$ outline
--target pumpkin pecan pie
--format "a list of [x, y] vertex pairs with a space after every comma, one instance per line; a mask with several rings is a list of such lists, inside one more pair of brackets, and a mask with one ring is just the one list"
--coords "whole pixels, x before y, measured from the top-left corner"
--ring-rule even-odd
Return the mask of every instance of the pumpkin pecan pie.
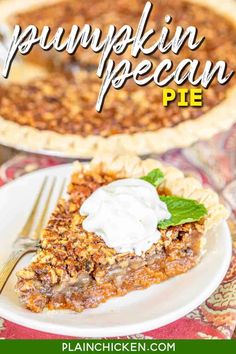
[[[167, 108], [162, 105], [162, 89], [153, 84], [144, 87], [140, 87], [128, 81], [123, 89], [115, 91], [111, 89], [107, 96], [101, 113], [96, 112], [95, 107], [102, 81], [95, 76], [95, 69], [91, 72], [74, 72], [75, 64], [87, 69], [97, 65], [100, 56], [87, 49], [79, 48], [74, 55], [69, 55], [50, 51], [33, 54], [29, 57], [47, 68], [45, 60], [54, 71], [60, 68], [59, 72], [46, 75], [46, 79], [36, 78], [31, 82], [5, 85], [0, 88], [0, 143], [13, 146], [18, 140], [18, 147], [28, 150], [39, 151], [45, 150], [72, 157], [91, 158], [97, 152], [111, 151], [114, 153], [127, 151], [143, 155], [151, 153], [161, 153], [171, 148], [187, 146], [200, 139], [206, 139], [223, 130], [229, 129], [236, 120], [236, 112], [234, 106], [236, 92], [234, 76], [226, 85], [220, 85], [214, 80], [208, 89], [204, 90], [204, 102], [202, 107], [178, 107], [177, 102], [173, 102]], [[191, 51], [185, 45], [177, 56], [169, 52], [167, 57], [173, 60], [174, 66], [184, 58], [198, 59], [203, 63], [210, 59], [213, 63], [219, 60], [226, 60], [229, 70], [236, 70], [235, 42], [236, 34], [235, 20], [236, 16], [236, 5], [230, 0], [217, 4], [211, 0], [160, 0], [154, 5], [148, 26], [155, 28], [162, 26], [164, 17], [167, 13], [174, 18], [170, 26], [171, 32], [178, 25], [185, 27], [193, 25], [198, 28], [199, 36], [205, 36], [205, 41], [199, 49]], [[75, 22], [82, 27], [85, 23], [100, 27], [105, 33], [110, 24], [115, 24], [118, 28], [127, 22], [136, 28], [145, 0], [119, 0], [113, 3], [108, 0], [94, 2], [89, 6], [89, 1], [64, 0], [47, 5], [39, 6], [20, 12], [11, 18], [11, 24], [19, 23], [24, 27], [32, 22], [40, 28], [46, 23], [54, 29], [61, 25], [68, 31]], [[158, 63], [167, 56], [157, 51], [149, 59]], [[133, 59], [138, 62], [141, 58]], [[125, 54], [129, 55], [129, 49]]]
[[[204, 244], [207, 231], [227, 217], [227, 211], [219, 202], [218, 197], [212, 190], [204, 189], [196, 179], [189, 177], [185, 177], [181, 171], [152, 159], [142, 160], [134, 155], [127, 154], [119, 156], [105, 155], [101, 158], [96, 158], [88, 165], [76, 163], [68, 189], [69, 196], [68, 200], [61, 200], [57, 206], [41, 236], [40, 247], [31, 264], [17, 273], [17, 281], [16, 290], [22, 304], [33, 312], [41, 312], [44, 308], [51, 309], [71, 309], [79, 312], [85, 309], [95, 307], [112, 297], [124, 295], [132, 290], [143, 289], [153, 284], [161, 282], [179, 274], [185, 273], [199, 262]], [[134, 251], [124, 252], [119, 252], [113, 247], [109, 247], [102, 237], [96, 233], [85, 230], [84, 223], [85, 217], [81, 211], [81, 207], [97, 191], [123, 178], [134, 180], [142, 180], [155, 186], [161, 200], [165, 202], [172, 217], [154, 227], [161, 233], [158, 241], [150, 245], [148, 249], [138, 254]], [[186, 205], [179, 215], [176, 211]], [[170, 204], [175, 203], [174, 210]]]

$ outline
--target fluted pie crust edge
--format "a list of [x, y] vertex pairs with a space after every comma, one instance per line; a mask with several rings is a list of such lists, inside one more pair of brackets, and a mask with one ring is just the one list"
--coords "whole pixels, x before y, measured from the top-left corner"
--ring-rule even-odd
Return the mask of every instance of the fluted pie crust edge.
[[66, 157], [76, 157], [88, 159], [92, 158], [98, 152], [102, 153], [107, 152], [117, 153], [122, 152], [130, 152], [142, 155], [153, 153], [162, 153], [173, 148], [183, 148], [189, 146], [199, 140], [205, 140], [210, 138], [220, 132], [228, 130], [236, 121], [236, 112], [235, 108], [236, 94], [236, 88], [232, 89], [228, 98], [205, 114], [198, 118], [181, 123], [171, 128], [163, 128], [155, 132], [145, 132], [132, 134], [118, 134], [106, 138], [99, 136], [92, 135], [87, 137], [69, 134], [61, 134], [47, 130], [43, 131], [27, 126], [23, 126], [0, 117], [0, 143], [14, 148], [17, 144], [17, 148], [28, 151], [43, 151], [47, 150]]
[[200, 181], [193, 177], [185, 176], [183, 172], [172, 166], [155, 159], [145, 159], [143, 160], [135, 154], [128, 153], [115, 155], [107, 153], [109, 154], [99, 155], [92, 160], [89, 164], [84, 164], [80, 162], [75, 162], [73, 167], [74, 172], [91, 170], [100, 173], [114, 173], [117, 178], [137, 178], [147, 174], [152, 170], [156, 168], [161, 169], [164, 174], [165, 178], [161, 185], [158, 188], [158, 190], [167, 190], [168, 194], [195, 200], [200, 203], [204, 204], [208, 212], [204, 222], [204, 230], [206, 231], [219, 224], [222, 220], [226, 220], [229, 216], [229, 212], [224, 205], [220, 203], [218, 195], [212, 189], [203, 187]]

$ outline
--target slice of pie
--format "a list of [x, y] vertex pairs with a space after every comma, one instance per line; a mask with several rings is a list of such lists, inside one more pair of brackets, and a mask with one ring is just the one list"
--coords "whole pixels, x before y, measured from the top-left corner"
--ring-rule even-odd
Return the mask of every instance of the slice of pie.
[[[222, 220], [227, 218], [228, 212], [219, 202], [218, 197], [212, 190], [203, 188], [200, 182], [191, 177], [185, 177], [181, 171], [153, 159], [142, 160], [134, 155], [123, 155], [117, 156], [105, 155], [101, 158], [96, 158], [88, 165], [76, 163], [68, 190], [70, 199], [60, 201], [41, 236], [40, 247], [31, 264], [18, 272], [16, 290], [22, 304], [31, 311], [39, 312], [45, 309], [71, 309], [79, 312], [96, 306], [115, 296], [121, 296], [133, 290], [142, 289], [188, 271], [199, 262], [204, 247], [206, 232]], [[160, 235], [156, 242], [152, 242], [137, 252], [136, 248], [147, 241], [151, 223], [146, 223], [147, 238], [138, 239], [139, 229], [132, 233], [132, 220], [150, 220], [154, 209], [148, 203], [148, 196], [151, 189], [159, 203], [165, 203], [164, 209], [170, 213], [167, 219], [154, 223], [154, 233]], [[94, 214], [86, 217], [86, 209], [95, 210], [99, 205], [91, 203], [98, 197], [104, 202]], [[119, 187], [118, 205], [114, 199], [114, 186]], [[132, 235], [133, 245], [129, 250], [129, 237], [123, 238], [124, 234]], [[134, 186], [123, 194], [124, 182]], [[143, 206], [149, 208], [150, 214], [140, 215]], [[138, 184], [147, 188], [144, 195], [141, 188], [136, 194]], [[107, 237], [109, 233], [117, 236], [112, 241], [114, 247], [111, 247], [111, 238]], [[92, 224], [97, 226], [97, 232], [88, 231]], [[100, 218], [102, 210], [106, 210], [105, 218]], [[117, 251], [117, 244], [122, 245], [123, 250]], [[119, 225], [116, 220], [124, 220]], [[117, 207], [122, 204], [122, 210]], [[109, 210], [116, 210], [113, 214]], [[119, 234], [121, 228], [124, 233]], [[107, 194], [108, 198], [102, 199]], [[132, 198], [136, 195], [139, 199]], [[132, 200], [138, 200], [137, 204]], [[130, 190], [134, 191], [133, 196]]]

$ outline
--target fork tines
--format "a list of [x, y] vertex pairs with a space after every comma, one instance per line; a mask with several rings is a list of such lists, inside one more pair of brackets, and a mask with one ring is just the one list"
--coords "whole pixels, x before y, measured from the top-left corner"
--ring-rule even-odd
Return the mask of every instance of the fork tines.
[[[39, 191], [29, 215], [19, 235], [20, 238], [29, 238], [38, 239], [45, 224], [50, 210], [52, 210], [52, 202], [54, 199], [54, 206], [56, 202], [57, 203], [62, 196], [65, 190], [66, 178], [59, 182], [57, 177], [52, 177], [46, 176], [43, 180], [39, 189]], [[60, 191], [56, 194], [55, 192], [57, 188]]]

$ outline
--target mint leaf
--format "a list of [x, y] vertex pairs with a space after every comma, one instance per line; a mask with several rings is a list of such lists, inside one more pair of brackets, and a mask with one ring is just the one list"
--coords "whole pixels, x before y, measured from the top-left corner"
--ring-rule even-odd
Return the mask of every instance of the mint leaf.
[[187, 199], [175, 196], [160, 196], [160, 198], [167, 206], [168, 210], [171, 214], [171, 218], [166, 220], [161, 221], [158, 225], [158, 228], [165, 229], [170, 226], [174, 226], [197, 221], [207, 214], [207, 210], [204, 205], [199, 203], [195, 200]]
[[[199, 203], [196, 201], [191, 199], [187, 199], [175, 196], [160, 196], [160, 198], [167, 206], [168, 210], [171, 215], [171, 218], [162, 221], [158, 224], [158, 228], [162, 229], [166, 229], [170, 226], [175, 226], [180, 225], [191, 222], [199, 221], [203, 216], [207, 215], [207, 210], [204, 205]], [[162, 171], [157, 168], [148, 173], [146, 176], [140, 178], [150, 183], [155, 187], [158, 187], [163, 181], [165, 177]]]
[[140, 178], [150, 183], [155, 187], [157, 187], [162, 183], [164, 179], [164, 175], [162, 171], [158, 168], [154, 169], [145, 176], [144, 176]]

